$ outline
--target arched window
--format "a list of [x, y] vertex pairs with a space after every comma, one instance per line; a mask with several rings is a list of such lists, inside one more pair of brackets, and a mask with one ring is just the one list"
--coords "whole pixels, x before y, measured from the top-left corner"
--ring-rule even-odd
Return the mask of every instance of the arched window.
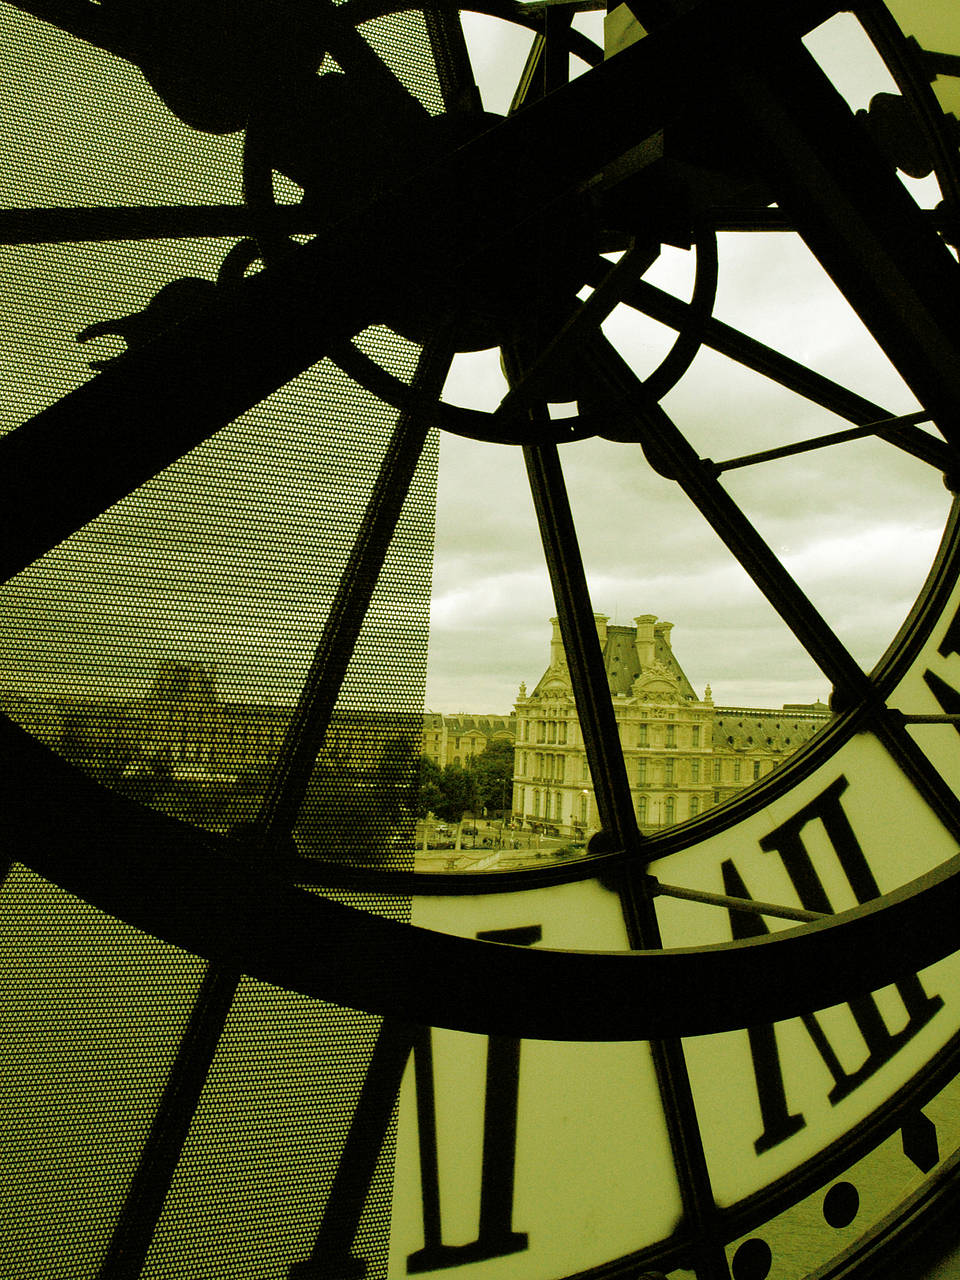
[[647, 796], [639, 796], [637, 804], [637, 811], [638, 821], [642, 824], [647, 822], [648, 800]]
[[700, 810], [700, 801], [697, 795], [690, 796], [689, 807], [689, 813], [690, 817], [694, 817], [698, 815]]

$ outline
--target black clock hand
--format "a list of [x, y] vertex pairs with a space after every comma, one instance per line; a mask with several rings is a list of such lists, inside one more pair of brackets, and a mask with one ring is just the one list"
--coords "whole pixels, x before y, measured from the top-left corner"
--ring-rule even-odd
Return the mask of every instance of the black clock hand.
[[138, 66], [157, 94], [178, 117], [193, 128], [218, 134], [243, 129], [253, 106], [266, 93], [275, 95], [277, 78], [290, 78], [302, 70], [312, 74], [328, 49], [341, 67], [361, 82], [373, 98], [394, 111], [426, 117], [425, 110], [355, 27], [329, 2], [254, 0], [241, 6], [217, 0], [166, 0], [133, 7], [110, 0], [95, 5], [81, 0], [9, 0], [15, 7]]
[[[457, 311], [466, 285], [482, 291], [487, 277], [509, 277], [524, 261], [507, 230], [585, 181], [630, 144], [637, 128], [654, 128], [664, 115], [659, 100], [679, 95], [661, 57], [646, 42], [508, 120], [422, 172], [396, 192], [381, 195], [358, 214], [277, 265], [226, 290], [207, 307], [31, 419], [0, 441], [0, 505], [4, 514], [0, 577], [9, 577], [242, 412], [321, 358], [331, 345], [389, 314], [391, 301], [432, 295], [428, 309]], [[593, 115], [607, 125], [587, 134], [578, 124]], [[637, 86], [653, 77], [661, 91], [649, 99]], [[683, 42], [669, 35], [678, 57]]]

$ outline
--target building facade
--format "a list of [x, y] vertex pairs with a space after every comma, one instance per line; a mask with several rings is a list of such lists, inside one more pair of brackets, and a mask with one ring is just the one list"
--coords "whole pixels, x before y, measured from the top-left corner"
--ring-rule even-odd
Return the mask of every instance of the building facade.
[[490, 743], [501, 740], [515, 742], [515, 716], [477, 715], [459, 714], [451, 716], [427, 711], [424, 716], [422, 753], [443, 768], [449, 765], [466, 767], [470, 760], [481, 755]]
[[[715, 707], [708, 685], [701, 699], [692, 687], [672, 650], [672, 624], [647, 614], [634, 619], [634, 627], [611, 625], [605, 615], [595, 615], [596, 623], [638, 823], [646, 833], [699, 815], [772, 771], [830, 720], [829, 709], [822, 703], [773, 709]], [[514, 822], [524, 826], [582, 840], [599, 827], [596, 803], [558, 622], [554, 618], [548, 667], [530, 695], [521, 684], [515, 712]]]

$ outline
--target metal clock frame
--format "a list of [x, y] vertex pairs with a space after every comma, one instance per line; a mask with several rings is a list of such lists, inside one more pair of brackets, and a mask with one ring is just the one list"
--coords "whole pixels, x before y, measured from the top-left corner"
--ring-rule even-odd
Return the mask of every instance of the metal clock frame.
[[[481, 240], [501, 219], [532, 215], [686, 106], [678, 67], [749, 119], [782, 207], [724, 211], [715, 228], [794, 226], [826, 265], [939, 425], [946, 444], [722, 324], [696, 303], [679, 304], [624, 272], [596, 278], [598, 301], [556, 335], [548, 357], [581, 343], [592, 372], [622, 412], [612, 416], [609, 437], [640, 443], [655, 469], [679, 482], [832, 680], [841, 717], [832, 731], [769, 782], [723, 809], [654, 840], [642, 841], [636, 826], [556, 446], [596, 428], [595, 418], [557, 427], [537, 402], [537, 366], [520, 374], [498, 421], [439, 412], [436, 403], [452, 350], [451, 319], [426, 336], [424, 359], [371, 495], [366, 522], [344, 576], [253, 837], [238, 868], [235, 841], [215, 841], [159, 815], [143, 884], [120, 886], [116, 872], [130, 822], [144, 819], [2, 725], [5, 750], [19, 752], [37, 787], [6, 798], [16, 831], [11, 847], [21, 860], [108, 910], [209, 957], [213, 978], [192, 1029], [204, 1044], [180, 1065], [180, 1114], [169, 1113], [169, 1133], [182, 1131], [241, 970], [319, 991], [334, 947], [307, 963], [301, 946], [319, 923], [347, 934], [355, 927], [344, 913], [289, 884], [369, 883], [371, 877], [291, 857], [288, 836], [427, 428], [435, 422], [523, 448], [605, 831], [590, 860], [566, 869], [474, 877], [376, 876], [380, 891], [495, 892], [602, 875], [619, 888], [632, 947], [655, 953], [660, 940], [646, 863], [739, 820], [785, 790], [865, 724], [883, 735], [949, 829], [960, 835], [957, 799], [916, 753], [884, 698], [938, 616], [958, 569], [955, 523], [923, 597], [880, 668], [866, 676], [719, 487], [718, 476], [731, 465], [698, 459], [644, 384], [610, 351], [589, 338], [602, 308], [621, 298], [679, 328], [677, 365], [705, 343], [851, 420], [857, 432], [876, 434], [954, 477], [960, 324], [942, 276], [947, 257], [935, 229], [956, 240], [957, 186], [954, 157], [939, 128], [933, 131], [945, 211], [922, 219], [796, 51], [770, 31], [764, 6], [717, 4], [673, 7], [653, 0], [641, 10], [653, 38], [574, 85], [564, 87], [567, 52], [584, 47], [569, 25], [572, 7], [487, 5], [485, 11], [531, 25], [540, 31], [525, 81], [560, 91], [440, 160], [424, 178], [379, 198], [297, 255], [230, 291], [207, 313], [39, 415], [0, 443], [5, 537], [2, 572], [6, 578], [326, 350], [353, 359], [343, 344], [367, 312], [383, 304], [381, 282], [358, 281], [352, 269], [391, 204], [402, 211], [387, 291], [412, 290], [427, 278], [440, 314], [457, 302], [410, 238], [427, 226], [444, 248], [443, 267], [463, 261], [466, 246], [430, 211], [452, 190], [462, 214], [478, 192], [473, 172], [489, 175], [517, 154], [564, 139], [520, 192], [486, 199], [469, 228]], [[824, 1181], [892, 1130], [958, 1069], [960, 1044], [952, 1041], [899, 1098], [786, 1180], [721, 1214], [713, 1202], [680, 1044], [669, 1038], [653, 1042], [687, 1220], [676, 1240], [592, 1270], [592, 1277], [633, 1273], [639, 1265], [693, 1265], [702, 1280], [728, 1275], [722, 1246]], [[736, 1023], [821, 1006], [906, 964], [912, 969], [955, 948], [959, 872], [952, 866], [910, 894], [796, 934], [796, 946], [835, 936], [836, 982], [777, 995], [776, 1007], [734, 1003]], [[262, 213], [223, 209], [97, 211], [96, 238], [263, 232]], [[450, 105], [476, 99], [458, 22], [447, 9], [426, 10], [440, 81]], [[370, 998], [377, 947], [407, 949], [409, 977], [421, 961], [413, 934], [383, 922], [358, 983], [339, 992], [365, 1006], [426, 1013], [403, 982]], [[929, 89], [881, 5], [857, 10], [920, 113], [937, 119]], [[0, 230], [7, 243], [87, 239], [94, 224], [80, 211], [21, 211], [2, 216]], [[536, 956], [448, 940], [454, 965], [487, 966], [489, 990], [503, 990], [498, 974], [540, 962]], [[65, 846], [39, 796], [52, 785], [67, 808], [80, 801], [90, 816], [90, 830]], [[93, 12], [26, 0], [18, 6], [103, 43]], [[132, 1240], [151, 1228], [141, 1206], [163, 1192], [164, 1167], [178, 1152], [176, 1137], [143, 1178], [151, 1193], [124, 1228]], [[783, 6], [777, 22], [795, 38], [837, 8], [822, 2]], [[877, 956], [895, 913], [914, 922], [911, 944], [883, 970]], [[601, 154], [577, 138], [571, 124], [593, 108], [607, 123]], [[231, 390], [198, 397], [199, 371], [231, 370]], [[70, 430], [96, 416], [108, 424], [98, 453]], [[193, 863], [193, 900], [178, 908], [163, 891], [181, 879]], [[939, 911], [941, 939], [923, 950], [917, 925]], [[281, 232], [315, 229], [295, 211], [273, 211]], [[260, 316], [284, 318], [264, 355]], [[630, 1034], [663, 1033], [644, 1009]], [[387, 11], [350, 1], [351, 22]], [[200, 904], [210, 911], [199, 934], [188, 934]], [[873, 949], [858, 969], [849, 939]], [[497, 1016], [490, 1005], [470, 1015], [485, 1028]], [[783, 108], [791, 97], [805, 102], [803, 119]], [[725, 955], [748, 959], [755, 949], [733, 944]], [[131, 439], [120, 435], [135, 409], [139, 424]], [[706, 972], [693, 956], [691, 990]], [[529, 1008], [509, 1015], [529, 1027]], [[36, 463], [57, 453], [59, 470]]]

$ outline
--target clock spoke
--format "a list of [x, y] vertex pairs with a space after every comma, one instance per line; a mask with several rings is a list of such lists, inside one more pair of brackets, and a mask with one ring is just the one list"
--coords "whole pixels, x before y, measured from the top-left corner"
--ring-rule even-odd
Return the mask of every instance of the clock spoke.
[[[741, 331], [713, 317], [707, 317], [701, 328], [702, 344], [860, 427], [894, 417], [885, 409]], [[641, 279], [632, 283], [624, 291], [623, 302], [651, 318], [678, 330], [686, 324], [692, 305]], [[951, 447], [922, 432], [898, 427], [887, 435], [879, 432], [888, 442], [944, 471], [955, 468], [955, 454]], [[590, 284], [600, 284], [599, 268], [590, 278]], [[928, 420], [929, 414], [917, 421]]]
[[[894, 438], [898, 431], [929, 420], [929, 415], [921, 411], [912, 414], [886, 418], [863, 426], [812, 437], [807, 440], [711, 463], [716, 474], [793, 456], [851, 441], [875, 436], [886, 440]], [[953, 456], [949, 446], [942, 445], [946, 455], [945, 460]], [[936, 446], [941, 442], [931, 441]]]
[[774, 904], [750, 898], [736, 897], [662, 883], [659, 879], [653, 878], [653, 883], [651, 887], [654, 895], [692, 901], [709, 905], [722, 906], [725, 910], [754, 915], [760, 915], [800, 922], [807, 922], [823, 918], [825, 913]]
[[[82, 208], [29, 208], [0, 210], [0, 245], [23, 245], [198, 238], [247, 237], [253, 234], [256, 223], [249, 209], [239, 205], [186, 205]], [[317, 232], [322, 224], [320, 214], [298, 205], [276, 207], [271, 215], [281, 232], [288, 234]]]
[[[593, 778], [599, 814], [610, 847], [635, 852], [643, 840], [637, 828], [621, 746], [592, 611], [587, 583], [556, 446], [551, 444], [523, 445], [524, 458], [553, 592], [589, 767]], [[531, 416], [546, 416], [544, 408], [531, 410]]]
[[654, 470], [678, 483], [817, 664], [846, 697], [869, 695], [869, 679], [779, 560], [719, 482], [709, 463], [703, 461], [659, 404], [648, 398], [643, 383], [611, 345], [603, 339], [596, 346], [596, 370], [605, 377], [617, 402], [633, 417], [633, 429], [609, 433], [609, 438], [640, 443]]
[[752, 63], [749, 74], [730, 79], [727, 92], [746, 123], [780, 205], [794, 220], [803, 238], [920, 401], [929, 409], [949, 440], [960, 401], [955, 367], [960, 331], [954, 302], [960, 278], [959, 266], [880, 153], [867, 144], [857, 120], [806, 49], [774, 30], [759, 40], [742, 25], [735, 35], [743, 38]]
[[436, 3], [426, 3], [423, 10], [430, 45], [447, 111], [478, 115], [482, 113], [483, 107], [459, 13]]
[[350, 661], [428, 433], [435, 423], [421, 405], [424, 397], [438, 402], [453, 358], [453, 350], [448, 331], [443, 329], [423, 349], [412, 384], [420, 404], [416, 412], [402, 412], [376, 477], [359, 531], [345, 566], [306, 679], [289, 724], [255, 824], [257, 839], [278, 853], [288, 844], [308, 786], [315, 759], [324, 739]]
[[[251, 865], [273, 864], [287, 852], [296, 819], [339, 692], [431, 424], [424, 414], [416, 416], [401, 414], [372, 489], [362, 523], [344, 570], [301, 694], [287, 729], [255, 822], [241, 836]], [[127, 1268], [135, 1258], [138, 1266], [123, 1274], [135, 1275], [145, 1258], [240, 981], [241, 972], [211, 962], [207, 967], [146, 1142], [130, 1184], [99, 1277], [113, 1280], [121, 1260]], [[420, 393], [438, 397], [453, 355], [445, 332], [432, 341], [421, 355], [413, 383]]]
[[[556, 445], [524, 445], [524, 455], [548, 567], [581, 728], [603, 828], [602, 842], [631, 854], [641, 846], [625, 764], [579, 547]], [[718, 1210], [712, 1193], [692, 1091], [680, 1041], [660, 1040], [650, 1044], [671, 1144], [675, 1153], [678, 1181], [685, 1214], [685, 1230], [700, 1280], [728, 1280], [723, 1248], [717, 1244]], [[611, 882], [619, 894], [630, 945], [634, 948], [661, 946], [660, 932], [646, 875], [633, 873], [628, 860], [612, 870]]]

